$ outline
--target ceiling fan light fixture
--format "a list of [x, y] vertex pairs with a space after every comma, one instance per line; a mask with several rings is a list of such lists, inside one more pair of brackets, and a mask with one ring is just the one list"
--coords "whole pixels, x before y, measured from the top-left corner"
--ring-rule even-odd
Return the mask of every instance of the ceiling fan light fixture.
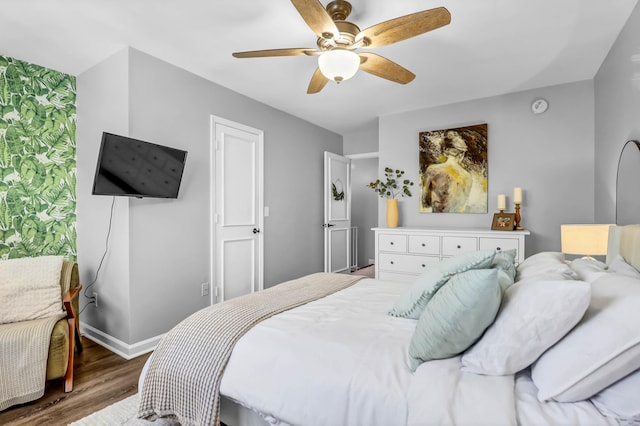
[[353, 51], [345, 49], [337, 48], [325, 52], [320, 55], [318, 59], [318, 65], [323, 75], [328, 79], [333, 80], [339, 83], [352, 77], [356, 74], [360, 64], [360, 57]]

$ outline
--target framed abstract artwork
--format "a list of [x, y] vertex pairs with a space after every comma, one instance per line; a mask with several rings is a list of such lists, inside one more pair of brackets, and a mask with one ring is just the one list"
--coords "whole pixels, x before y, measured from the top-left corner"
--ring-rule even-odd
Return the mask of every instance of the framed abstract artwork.
[[487, 123], [456, 128], [419, 132], [420, 197], [419, 204], [419, 211], [427, 213], [487, 213], [488, 198], [487, 194], [488, 172], [487, 143]]

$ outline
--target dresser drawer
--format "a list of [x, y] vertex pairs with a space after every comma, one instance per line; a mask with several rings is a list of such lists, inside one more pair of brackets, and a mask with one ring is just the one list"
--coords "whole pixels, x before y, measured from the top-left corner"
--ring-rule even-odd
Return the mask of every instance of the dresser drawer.
[[409, 252], [412, 253], [438, 255], [440, 254], [440, 238], [436, 236], [425, 236], [409, 235]]
[[392, 252], [407, 253], [407, 236], [405, 235], [384, 234], [380, 234], [378, 238], [379, 250], [382, 251]]
[[444, 236], [442, 239], [442, 252], [443, 256], [454, 256], [460, 254], [477, 250], [477, 238], [467, 237], [450, 237]]
[[401, 272], [415, 274], [419, 274], [427, 270], [430, 265], [439, 262], [439, 257], [435, 256], [424, 256], [404, 255], [388, 253], [380, 253], [379, 258], [379, 270]]
[[480, 250], [499, 250], [503, 251], [512, 249], [516, 249], [516, 259], [519, 259], [517, 251], [518, 247], [518, 240], [511, 238], [489, 238], [481, 237], [479, 244]]

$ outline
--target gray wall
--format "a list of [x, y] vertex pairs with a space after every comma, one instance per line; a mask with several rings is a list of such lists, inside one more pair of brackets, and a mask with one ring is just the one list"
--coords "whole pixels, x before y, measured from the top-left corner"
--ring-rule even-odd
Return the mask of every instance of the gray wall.
[[[100, 132], [107, 130], [189, 151], [179, 198], [175, 200], [136, 199], [117, 201], [116, 217], [127, 217], [128, 227], [118, 227], [118, 241], [111, 240], [109, 253], [96, 286], [103, 300], [118, 288], [124, 306], [118, 309], [109, 304], [94, 310], [82, 320], [102, 331], [127, 343], [139, 342], [165, 332], [186, 316], [206, 305], [208, 298], [200, 296], [199, 283], [211, 282], [209, 244], [210, 115], [214, 114], [264, 131], [265, 165], [265, 205], [270, 207], [270, 216], [265, 219], [265, 287], [323, 269], [323, 202], [321, 189], [323, 178], [323, 150], [342, 154], [342, 137], [236, 93], [134, 49], [118, 53], [128, 61], [107, 60], [78, 77], [78, 145], [84, 145], [82, 156], [78, 153], [78, 181], [89, 185], [78, 196], [79, 215], [78, 226], [81, 278], [86, 283], [97, 265], [106, 232], [110, 199], [90, 195], [90, 184], [93, 180]], [[109, 127], [114, 118], [102, 103], [110, 104], [107, 88], [116, 88], [119, 93], [125, 88], [126, 107], [117, 113], [127, 125]], [[119, 316], [129, 327], [108, 323], [112, 316]], [[128, 276], [123, 282], [114, 282], [111, 278], [115, 273]]]
[[378, 144], [379, 134], [378, 130], [379, 123], [378, 119], [376, 119], [350, 132], [343, 135], [343, 145], [344, 155], [378, 152], [379, 147]]
[[[95, 291], [99, 293], [99, 309], [90, 304], [82, 313], [81, 324], [87, 323], [122, 341], [128, 341], [131, 330], [129, 279], [129, 199], [124, 197], [116, 198], [113, 207], [113, 218], [109, 239], [109, 249], [106, 253], [97, 281], [94, 281], [100, 260], [104, 254], [108, 236], [112, 197], [90, 196], [92, 187], [102, 130], [125, 135], [129, 130], [128, 76], [129, 56], [126, 50], [116, 54], [77, 77], [77, 187], [77, 231], [78, 263], [81, 274], [81, 282], [89, 296]], [[87, 303], [87, 299], [81, 297], [81, 307]]]
[[640, 139], [640, 70], [640, 61], [638, 45], [640, 38], [640, 4], [634, 10], [603, 63], [594, 79], [595, 87], [595, 156], [597, 160], [595, 166], [595, 221], [599, 223], [613, 223], [615, 219], [615, 188], [618, 159], [623, 146], [628, 139]]
[[[507, 193], [509, 211], [514, 212], [512, 201], [513, 187], [523, 187], [524, 199], [521, 208], [522, 226], [531, 231], [526, 248], [527, 256], [543, 250], [560, 250], [560, 227], [561, 223], [594, 222], [594, 93], [592, 81], [583, 81], [461, 103], [385, 116], [379, 118], [379, 173], [387, 166], [405, 170], [408, 178], [418, 183], [418, 135], [420, 131], [442, 129], [488, 122], [488, 214], [438, 214], [418, 212], [418, 195], [400, 200], [400, 226], [453, 226], [490, 228], [498, 194]], [[531, 102], [538, 97], [544, 97], [549, 103], [549, 109], [544, 114], [534, 115], [530, 109]], [[379, 202], [379, 225], [385, 226], [384, 202]]]

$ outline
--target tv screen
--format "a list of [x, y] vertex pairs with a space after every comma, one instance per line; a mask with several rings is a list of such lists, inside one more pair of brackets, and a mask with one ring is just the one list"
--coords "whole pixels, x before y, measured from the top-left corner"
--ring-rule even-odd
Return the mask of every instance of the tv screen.
[[177, 198], [187, 153], [186, 151], [109, 133], [103, 132], [92, 193], [98, 195], [169, 198]]

